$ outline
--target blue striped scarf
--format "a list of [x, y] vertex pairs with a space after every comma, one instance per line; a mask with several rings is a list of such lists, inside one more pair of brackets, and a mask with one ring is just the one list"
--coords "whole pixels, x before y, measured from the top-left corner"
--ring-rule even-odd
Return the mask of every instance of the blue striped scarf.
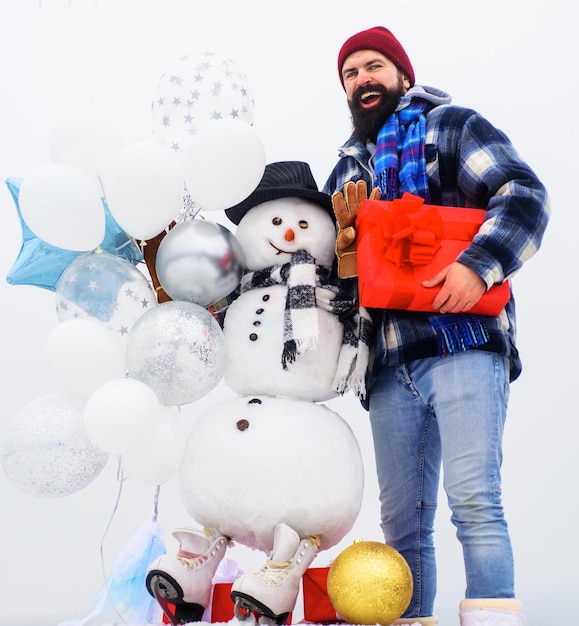
[[[404, 191], [421, 197], [429, 204], [430, 198], [426, 171], [425, 148], [426, 122], [424, 113], [427, 107], [427, 102], [420, 99], [414, 99], [404, 108], [391, 115], [378, 133], [375, 158], [375, 169], [377, 180], [382, 192], [382, 200], [393, 200], [400, 197]], [[489, 340], [488, 332], [485, 327], [485, 317], [479, 316], [429, 314], [428, 319], [436, 333], [440, 355], [444, 356], [486, 344]]]
[[393, 200], [401, 196], [404, 191], [423, 197], [428, 204], [430, 200], [426, 170], [425, 149], [426, 122], [424, 113], [428, 104], [422, 100], [414, 100], [403, 109], [392, 114], [387, 120], [378, 133], [375, 158], [375, 169], [378, 185], [382, 189], [382, 200]]

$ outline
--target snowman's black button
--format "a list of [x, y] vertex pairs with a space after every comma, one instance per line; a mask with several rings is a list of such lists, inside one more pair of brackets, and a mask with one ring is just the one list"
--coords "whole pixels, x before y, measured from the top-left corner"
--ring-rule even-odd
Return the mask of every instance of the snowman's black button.
[[270, 299], [270, 295], [269, 294], [265, 294], [262, 299], [264, 301], [268, 301]]
[[256, 310], [256, 314], [258, 314], [258, 315], [263, 313], [264, 311], [264, 309], [262, 308], [260, 308]]
[[262, 323], [258, 320], [257, 320], [253, 322], [253, 325], [256, 326], [260, 326], [261, 324]]
[[252, 333], [249, 335], [249, 339], [252, 341], [256, 341], [258, 339], [258, 335], [256, 333]]

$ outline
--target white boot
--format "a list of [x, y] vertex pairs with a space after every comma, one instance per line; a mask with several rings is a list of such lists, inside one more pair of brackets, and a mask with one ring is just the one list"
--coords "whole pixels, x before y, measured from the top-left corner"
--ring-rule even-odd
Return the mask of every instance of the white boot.
[[430, 616], [428, 617], [406, 618], [400, 618], [391, 624], [391, 626], [400, 626], [404, 625], [413, 626], [438, 626], [438, 620], [436, 616]]
[[310, 537], [303, 539], [291, 528], [284, 524], [279, 524], [275, 530], [273, 551], [263, 566], [256, 572], [243, 575], [233, 583], [231, 596], [235, 603], [236, 617], [243, 618], [249, 611], [258, 613], [274, 620], [279, 624], [284, 624], [295, 607], [302, 577], [316, 555], [319, 544], [316, 538]]
[[[228, 540], [218, 532], [207, 529], [202, 532], [189, 529], [177, 529], [171, 534], [179, 543], [179, 549], [176, 555], [162, 555], [150, 565], [146, 579], [146, 586], [150, 594], [155, 597], [172, 623], [184, 623], [201, 620], [204, 610], [209, 604], [212, 587], [212, 580], [218, 566], [225, 554]], [[175, 613], [170, 615], [169, 603], [175, 606]]]
[[490, 599], [467, 599], [462, 601], [460, 605], [460, 622], [461, 626], [523, 626], [522, 605], [520, 602], [514, 599], [501, 598], [497, 599], [492, 598]]

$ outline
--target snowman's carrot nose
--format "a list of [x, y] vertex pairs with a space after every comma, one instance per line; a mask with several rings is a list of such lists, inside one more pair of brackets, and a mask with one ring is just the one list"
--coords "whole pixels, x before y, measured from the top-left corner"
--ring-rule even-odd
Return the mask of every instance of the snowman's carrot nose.
[[294, 240], [295, 236], [294, 230], [290, 228], [286, 231], [285, 236], [285, 240], [289, 242]]

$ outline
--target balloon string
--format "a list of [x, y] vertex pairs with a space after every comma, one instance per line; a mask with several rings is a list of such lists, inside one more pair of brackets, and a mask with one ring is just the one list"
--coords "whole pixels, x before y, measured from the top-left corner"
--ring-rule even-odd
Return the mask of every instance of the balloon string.
[[158, 520], [159, 504], [160, 488], [160, 484], [156, 486], [156, 487], [153, 506], [153, 520], [152, 520], [155, 524]]
[[110, 591], [109, 584], [106, 573], [106, 569], [104, 559], [104, 544], [111, 527], [112, 522], [117, 512], [119, 506], [123, 485], [124, 479], [121, 463], [123, 459], [119, 455], [117, 469], [117, 479], [119, 486], [116, 500], [114, 504], [113, 510], [107, 524], [101, 540], [100, 547], [101, 566], [106, 594], [117, 615], [123, 623], [126, 623], [116, 606], [111, 596]]

